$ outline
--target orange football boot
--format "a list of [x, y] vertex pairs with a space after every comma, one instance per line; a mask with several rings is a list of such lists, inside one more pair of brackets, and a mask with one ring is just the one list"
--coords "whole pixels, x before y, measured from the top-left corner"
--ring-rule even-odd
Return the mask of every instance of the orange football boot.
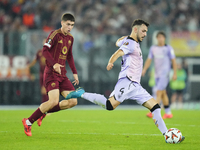
[[38, 126], [41, 126], [43, 118], [44, 119], [46, 115], [47, 114], [43, 114], [37, 121]]
[[163, 119], [168, 119], [173, 117], [173, 115], [171, 114], [164, 114], [163, 117]]
[[146, 114], [147, 117], [152, 118], [153, 116], [151, 112], [150, 112]]
[[27, 136], [32, 136], [31, 130], [31, 126], [27, 125], [26, 122], [27, 118], [23, 118], [22, 121], [24, 127], [24, 131]]

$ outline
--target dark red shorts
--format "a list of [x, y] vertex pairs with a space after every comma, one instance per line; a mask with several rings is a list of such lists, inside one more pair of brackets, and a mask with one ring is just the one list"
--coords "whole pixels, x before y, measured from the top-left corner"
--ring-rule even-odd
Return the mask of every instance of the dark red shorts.
[[70, 80], [66, 77], [61, 77], [56, 75], [48, 74], [44, 74], [44, 85], [46, 89], [47, 93], [52, 90], [55, 89], [59, 89], [61, 94], [62, 91], [74, 91], [75, 89]]

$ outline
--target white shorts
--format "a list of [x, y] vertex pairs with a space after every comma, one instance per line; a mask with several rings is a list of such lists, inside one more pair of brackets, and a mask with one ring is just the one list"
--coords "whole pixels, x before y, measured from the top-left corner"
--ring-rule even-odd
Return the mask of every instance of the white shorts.
[[114, 96], [116, 100], [122, 103], [125, 100], [136, 100], [137, 103], [141, 105], [147, 101], [153, 98], [139, 83], [132, 81], [127, 78], [120, 78], [115, 86], [114, 90], [110, 95], [110, 97]]

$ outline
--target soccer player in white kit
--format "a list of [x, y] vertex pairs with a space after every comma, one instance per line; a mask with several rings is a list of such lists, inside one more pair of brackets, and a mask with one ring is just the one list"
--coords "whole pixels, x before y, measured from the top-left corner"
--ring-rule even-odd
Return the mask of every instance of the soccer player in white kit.
[[79, 88], [75, 91], [72, 92], [67, 95], [66, 99], [75, 98], [81, 97], [91, 102], [99, 105], [108, 110], [114, 110], [119, 104], [128, 99], [132, 100], [136, 100], [138, 104], [142, 105], [147, 108], [151, 111], [153, 115], [153, 119], [155, 124], [163, 135], [164, 135], [167, 130], [167, 128], [161, 116], [161, 109], [156, 100], [140, 85], [140, 81], [143, 67], [143, 62], [142, 53], [139, 42], [141, 42], [147, 34], [149, 24], [142, 20], [138, 19], [133, 21], [132, 27], [132, 31], [130, 36], [126, 36], [119, 39], [116, 44], [119, 48], [111, 57], [108, 63], [107, 68], [108, 71], [112, 69], [114, 65], [113, 65], [116, 60], [120, 57], [122, 57], [122, 62], [121, 71], [119, 74], [119, 79], [113, 91], [108, 100], [104, 95], [92, 93], [85, 92], [83, 88]]
[[[158, 45], [155, 45], [151, 46], [148, 57], [146, 61], [142, 72], [142, 76], [144, 76], [151, 63], [152, 59], [154, 60], [155, 70], [155, 79], [156, 83], [155, 87], [157, 91], [156, 92], [156, 99], [158, 103], [159, 104], [161, 100], [162, 100], [165, 110], [165, 115], [164, 113], [163, 119], [170, 118], [174, 117], [173, 116], [171, 112], [169, 104], [169, 99], [166, 90], [167, 86], [169, 82], [169, 75], [171, 68], [171, 63], [172, 65], [174, 74], [173, 75], [172, 79], [175, 80], [176, 80], [177, 75], [176, 74], [176, 61], [174, 51], [172, 47], [168, 45], [165, 44], [166, 35], [165, 34], [163, 31], [159, 31], [156, 36], [158, 43]], [[146, 115], [151, 118], [152, 118], [152, 113], [150, 112]]]

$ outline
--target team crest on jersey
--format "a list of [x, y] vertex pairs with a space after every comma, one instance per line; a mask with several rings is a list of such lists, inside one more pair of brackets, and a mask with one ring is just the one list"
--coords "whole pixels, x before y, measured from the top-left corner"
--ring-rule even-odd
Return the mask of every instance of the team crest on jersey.
[[53, 87], [55, 87], [56, 84], [54, 82], [50, 85]]
[[65, 45], [62, 50], [62, 53], [65, 55], [67, 52], [67, 47]]
[[69, 40], [68, 43], [69, 47], [71, 44], [71, 40]]
[[129, 42], [126, 42], [122, 45], [127, 45], [125, 46], [129, 45]]

